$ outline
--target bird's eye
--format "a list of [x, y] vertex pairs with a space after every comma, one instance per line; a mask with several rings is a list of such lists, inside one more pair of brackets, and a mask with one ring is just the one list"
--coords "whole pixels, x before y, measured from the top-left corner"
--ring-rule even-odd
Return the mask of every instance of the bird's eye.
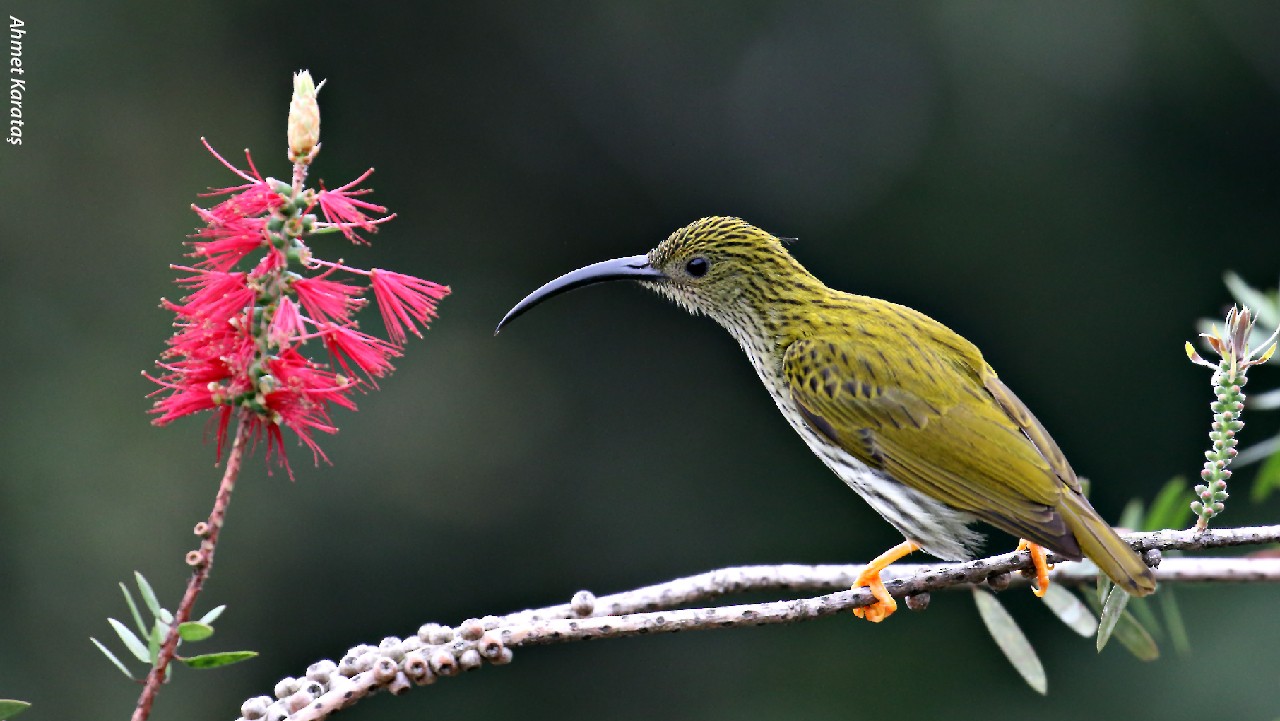
[[686, 265], [686, 270], [691, 277], [699, 278], [705, 275], [709, 269], [709, 261], [703, 257], [696, 257], [689, 260]]

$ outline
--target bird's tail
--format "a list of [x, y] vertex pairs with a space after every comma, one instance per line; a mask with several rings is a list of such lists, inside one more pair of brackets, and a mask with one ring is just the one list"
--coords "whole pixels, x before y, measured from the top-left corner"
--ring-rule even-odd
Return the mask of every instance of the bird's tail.
[[1107, 523], [1103, 520], [1084, 497], [1077, 493], [1065, 492], [1058, 509], [1077, 540], [1083, 555], [1091, 560], [1116, 584], [1131, 595], [1145, 596], [1155, 591], [1157, 584], [1154, 574], [1137, 553], [1125, 543]]

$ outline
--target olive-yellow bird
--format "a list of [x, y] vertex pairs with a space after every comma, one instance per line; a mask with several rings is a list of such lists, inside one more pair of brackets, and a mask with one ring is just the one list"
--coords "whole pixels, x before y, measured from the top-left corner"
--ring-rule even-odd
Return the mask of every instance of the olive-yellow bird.
[[854, 613], [877, 622], [897, 609], [878, 575], [889, 564], [918, 548], [950, 562], [970, 559], [982, 537], [968, 526], [979, 519], [1022, 539], [1036, 564], [1039, 594], [1047, 587], [1043, 548], [1070, 559], [1089, 558], [1125, 592], [1141, 596], [1156, 590], [1155, 574], [1091, 507], [1070, 464], [1041, 424], [1001, 380], [972, 343], [926, 315], [900, 304], [830, 289], [794, 260], [777, 237], [734, 217], [708, 217], [679, 229], [647, 254], [596, 263], [561, 276], [528, 295], [503, 318], [498, 329], [539, 302], [567, 290], [607, 280], [633, 279], [695, 313], [709, 316], [735, 337], [786, 420], [821, 460], [907, 539], [866, 566], [856, 584], [869, 586], [878, 601]]

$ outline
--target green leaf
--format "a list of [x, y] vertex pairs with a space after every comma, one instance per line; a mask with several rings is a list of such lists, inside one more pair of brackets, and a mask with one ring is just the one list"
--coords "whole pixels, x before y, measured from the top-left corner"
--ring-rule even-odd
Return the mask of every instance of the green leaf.
[[121, 589], [139, 634], [146, 635], [146, 625], [143, 621], [137, 606], [130, 592], [125, 584], [122, 581], [119, 585]]
[[169, 631], [169, 627], [157, 620], [153, 626], [152, 631], [148, 637], [148, 649], [150, 656], [149, 663], [154, 664], [158, 658], [160, 649]]
[[190, 642], [194, 642], [204, 640], [213, 635], [214, 631], [213, 627], [207, 624], [199, 622], [186, 622], [178, 625], [178, 633], [182, 640]]
[[1280, 452], [1271, 455], [1263, 462], [1259, 469], [1250, 492], [1251, 500], [1256, 503], [1264, 501], [1274, 489], [1280, 488]]
[[1143, 504], [1140, 498], [1132, 498], [1126, 505], [1121, 514], [1118, 524], [1121, 527], [1135, 529], [1142, 527], [1143, 523]]
[[135, 571], [135, 579], [144, 602], [152, 614], [157, 618], [161, 617], [163, 609], [159, 604], [155, 594], [151, 586], [140, 572]]
[[13, 717], [24, 711], [30, 707], [30, 703], [23, 701], [4, 699], [0, 699], [0, 721], [4, 721]]
[[1109, 640], [1130, 598], [1129, 594], [1118, 588], [1113, 587], [1107, 595], [1105, 601], [1102, 602], [1102, 609], [1099, 620], [1099, 626], [1097, 636], [1097, 649], [1100, 653]]
[[1122, 613], [1113, 634], [1116, 639], [1120, 643], [1136, 657], [1143, 661], [1152, 661], [1159, 658], [1159, 650], [1157, 644], [1148, 631], [1137, 620], [1134, 616], [1126, 611]]
[[[1158, 658], [1159, 654], [1158, 646], [1151, 636], [1132, 614], [1124, 610], [1129, 598], [1128, 594], [1117, 588], [1112, 591], [1106, 602], [1109, 606], [1104, 607], [1086, 595], [1086, 598], [1095, 609], [1102, 608], [1102, 617], [1100, 621], [1098, 650], [1101, 651], [1106, 642], [1102, 637], [1104, 625], [1109, 623], [1110, 627], [1105, 629], [1108, 640], [1112, 635], [1128, 650], [1141, 660], [1148, 661]], [[1114, 613], [1114, 620], [1108, 621], [1108, 608], [1120, 608]]]
[[1034, 650], [1012, 617], [993, 594], [980, 588], [973, 588], [973, 594], [978, 610], [990, 634], [1006, 657], [1028, 684], [1041, 695], [1047, 694], [1047, 678], [1043, 667]]
[[200, 669], [209, 669], [236, 663], [256, 657], [259, 653], [252, 651], [235, 651], [233, 652], [223, 652], [207, 654], [190, 657], [178, 657], [178, 661], [191, 668]]
[[1087, 638], [1093, 636], [1097, 629], [1098, 624], [1094, 615], [1075, 595], [1059, 584], [1051, 584], [1042, 600], [1059, 619], [1078, 634]]
[[1098, 605], [1095, 609], [1100, 609], [1102, 604], [1106, 599], [1113, 585], [1111, 581], [1100, 571], [1097, 575], [1097, 597]]
[[1168, 635], [1176, 653], [1188, 658], [1191, 654], [1191, 645], [1188, 632], [1183, 619], [1173, 588], [1169, 587], [1161, 590], [1155, 597], [1156, 601], [1160, 604]]
[[220, 617], [222, 613], [226, 610], [227, 606], [225, 605], [220, 605], [211, 610], [202, 617], [198, 622], [205, 624], [212, 625], [216, 619]]
[[1168, 481], [1157, 494], [1151, 504], [1144, 524], [1139, 527], [1146, 531], [1152, 531], [1172, 528], [1176, 529], [1188, 527], [1191, 514], [1189, 499], [1192, 495], [1184, 476], [1175, 476]]
[[91, 636], [90, 640], [115, 666], [131, 680], [137, 680], [123, 663], [101, 643]]
[[147, 651], [146, 645], [130, 630], [122, 623], [113, 618], [107, 618], [108, 621], [129, 651], [137, 658], [144, 663], [150, 663], [151, 659]]

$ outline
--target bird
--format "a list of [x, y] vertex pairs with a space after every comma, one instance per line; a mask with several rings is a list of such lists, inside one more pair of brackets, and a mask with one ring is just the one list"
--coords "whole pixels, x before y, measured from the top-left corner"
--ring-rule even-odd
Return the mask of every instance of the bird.
[[678, 229], [646, 254], [601, 261], [567, 273], [531, 292], [504, 316], [494, 333], [545, 299], [588, 285], [615, 280], [633, 280], [695, 314], [708, 316], [735, 338], [786, 421], [820, 460], [905, 538], [862, 568], [853, 587], [869, 587], [874, 600], [853, 613], [879, 623], [898, 608], [880, 578], [881, 570], [917, 549], [947, 561], [972, 560], [984, 537], [970, 525], [979, 520], [1021, 539], [1018, 548], [1029, 550], [1036, 576], [1032, 589], [1040, 596], [1049, 588], [1045, 548], [1068, 560], [1091, 559], [1121, 590], [1140, 597], [1156, 591], [1156, 577], [1141, 557], [1118, 536], [1086, 499], [1077, 475], [1043, 425], [997, 375], [974, 344], [927, 315], [897, 303], [829, 288], [794, 259], [781, 239], [737, 217], [712, 216]]

